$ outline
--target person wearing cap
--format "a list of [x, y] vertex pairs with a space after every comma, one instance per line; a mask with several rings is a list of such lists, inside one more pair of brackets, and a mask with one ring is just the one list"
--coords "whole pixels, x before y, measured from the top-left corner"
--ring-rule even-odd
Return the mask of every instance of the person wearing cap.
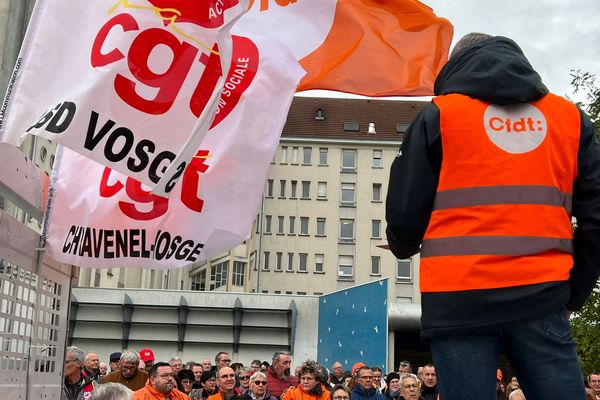
[[144, 348], [139, 351], [140, 359], [144, 364], [144, 369], [148, 372], [149, 372], [153, 365], [155, 361], [155, 356], [153, 352], [150, 348]]
[[114, 372], [119, 370], [119, 364], [122, 353], [120, 352], [114, 352], [110, 354], [109, 358], [109, 362], [110, 372]]
[[[390, 249], [398, 259], [406, 259], [420, 252], [421, 336], [429, 344], [438, 375], [442, 400], [461, 399], [491, 400], [496, 398], [494, 373], [503, 352], [514, 367], [526, 396], [532, 399], [583, 399], [585, 395], [581, 370], [569, 323], [569, 314], [581, 308], [596, 284], [600, 271], [600, 145], [590, 118], [571, 102], [550, 92], [519, 46], [509, 38], [471, 32], [457, 42], [434, 84], [435, 98], [414, 119], [403, 138], [401, 147], [391, 167], [386, 204], [387, 238]], [[577, 220], [576, 229], [572, 224], [572, 216]]]
[[355, 385], [352, 392], [351, 400], [385, 400], [385, 397], [375, 389], [373, 385], [374, 377], [373, 371], [362, 363], [358, 363], [353, 366], [352, 370], [354, 371], [355, 381]]
[[133, 351], [126, 351], [122, 353], [119, 364], [119, 369], [106, 375], [100, 379], [100, 383], [116, 382], [124, 385], [133, 391], [135, 391], [144, 387], [148, 378], [148, 373], [144, 370], [139, 370], [138, 365], [140, 361], [138, 353]]
[[401, 397], [400, 390], [400, 376], [397, 372], [391, 371], [386, 377], [387, 390], [384, 393], [384, 397], [388, 400], [397, 400]]

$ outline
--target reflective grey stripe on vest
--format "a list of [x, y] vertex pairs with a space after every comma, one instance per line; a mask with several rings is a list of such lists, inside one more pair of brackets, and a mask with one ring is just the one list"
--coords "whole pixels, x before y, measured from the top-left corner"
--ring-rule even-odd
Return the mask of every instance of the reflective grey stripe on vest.
[[570, 215], [571, 211], [572, 201], [572, 195], [559, 191], [556, 187], [536, 185], [506, 185], [502, 186], [486, 186], [446, 190], [441, 191], [437, 193], [434, 205], [434, 210], [483, 205], [514, 204], [538, 204], [564, 207]]
[[519, 256], [536, 254], [550, 250], [559, 250], [570, 253], [573, 252], [572, 240], [568, 239], [541, 237], [524, 236], [464, 236], [460, 237], [456, 237], [429, 239], [423, 241], [421, 252], [421, 257], [477, 255], [500, 255]]

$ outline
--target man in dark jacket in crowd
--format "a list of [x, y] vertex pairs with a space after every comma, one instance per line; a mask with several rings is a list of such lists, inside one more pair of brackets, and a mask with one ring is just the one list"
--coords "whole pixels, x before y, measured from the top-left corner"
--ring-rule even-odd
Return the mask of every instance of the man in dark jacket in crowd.
[[[386, 208], [387, 234], [390, 247], [396, 258], [405, 259], [420, 251], [420, 287], [422, 295], [422, 338], [430, 342], [441, 399], [494, 400], [498, 356], [504, 351], [514, 368], [527, 398], [537, 399], [556, 398], [584, 399], [583, 382], [568, 319], [569, 312], [580, 309], [598, 279], [600, 251], [600, 145], [595, 139], [593, 125], [587, 116], [567, 100], [550, 93], [517, 44], [507, 38], [474, 33], [465, 36], [457, 44], [435, 83], [436, 99], [418, 115], [409, 128], [391, 170]], [[573, 232], [570, 216], [576, 217], [578, 228]]]
[[385, 400], [384, 396], [373, 386], [374, 376], [372, 369], [366, 366], [361, 366], [355, 373], [355, 385], [351, 396], [352, 400]]
[[85, 356], [82, 350], [74, 346], [71, 346], [66, 349], [66, 353], [64, 369], [64, 380], [62, 390], [61, 400], [80, 400], [87, 399], [91, 394], [94, 388], [92, 379], [83, 372]]

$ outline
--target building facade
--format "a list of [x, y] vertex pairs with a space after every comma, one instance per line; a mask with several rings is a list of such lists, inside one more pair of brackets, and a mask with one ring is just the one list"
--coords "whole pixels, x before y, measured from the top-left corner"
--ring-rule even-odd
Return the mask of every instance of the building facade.
[[389, 300], [400, 303], [419, 303], [418, 280], [418, 257], [399, 261], [385, 247], [385, 204], [390, 166], [398, 151], [404, 131], [425, 103], [404, 101], [295, 97], [266, 181], [263, 199], [251, 236], [246, 241], [230, 251], [212, 259], [183, 269], [166, 270], [128, 269], [84, 269], [80, 271], [79, 287], [115, 287], [237, 292], [297, 295], [320, 295], [377, 279], [390, 278]]

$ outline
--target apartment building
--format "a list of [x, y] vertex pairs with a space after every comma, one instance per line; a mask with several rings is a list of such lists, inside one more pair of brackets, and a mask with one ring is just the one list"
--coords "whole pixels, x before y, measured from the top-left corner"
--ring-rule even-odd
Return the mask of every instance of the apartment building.
[[397, 153], [404, 133], [411, 121], [426, 103], [409, 101], [297, 97], [293, 101], [283, 133], [266, 181], [263, 201], [250, 238], [232, 250], [205, 262], [182, 269], [164, 270], [120, 269], [81, 269], [79, 281], [80, 287], [118, 287], [240, 292], [298, 295], [319, 295], [376, 279], [390, 277], [389, 300], [401, 303], [419, 303], [420, 299], [416, 284], [418, 280], [418, 258], [398, 261], [385, 247], [385, 200], [390, 166]]

